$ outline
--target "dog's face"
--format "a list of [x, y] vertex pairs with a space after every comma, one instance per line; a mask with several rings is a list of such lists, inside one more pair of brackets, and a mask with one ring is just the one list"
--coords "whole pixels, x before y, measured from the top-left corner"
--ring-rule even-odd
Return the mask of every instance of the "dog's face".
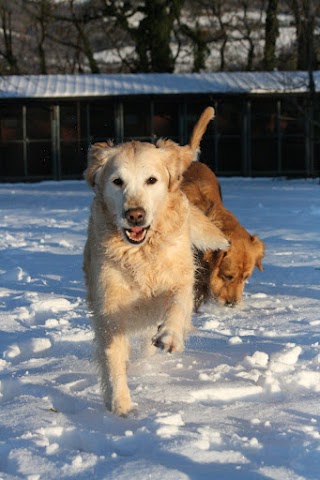
[[85, 175], [90, 185], [94, 187], [98, 197], [104, 202], [115, 226], [126, 241], [132, 245], [139, 246], [145, 243], [158, 215], [162, 213], [166, 204], [169, 192], [175, 191], [179, 185], [181, 175], [191, 162], [194, 154], [188, 146], [182, 147], [170, 141], [159, 141], [156, 146], [152, 144], [139, 142], [130, 142], [117, 146], [110, 144], [97, 144], [92, 147], [89, 157], [90, 163]]
[[210, 288], [212, 296], [220, 303], [224, 305], [235, 306], [241, 302], [245, 284], [252, 274], [255, 267], [262, 271], [263, 269], [261, 261], [264, 255], [264, 243], [255, 235], [252, 236], [248, 235], [248, 238], [235, 239], [231, 241], [230, 249], [226, 252], [205, 252], [204, 261], [208, 263], [210, 272]]
[[141, 144], [135, 151], [118, 151], [116, 155], [110, 159], [104, 172], [103, 187], [103, 193], [104, 199], [114, 217], [118, 229], [129, 243], [136, 245], [140, 245], [146, 240], [149, 229], [153, 224], [158, 213], [159, 214], [162, 206], [166, 203], [169, 181], [169, 175], [161, 155], [153, 146]]

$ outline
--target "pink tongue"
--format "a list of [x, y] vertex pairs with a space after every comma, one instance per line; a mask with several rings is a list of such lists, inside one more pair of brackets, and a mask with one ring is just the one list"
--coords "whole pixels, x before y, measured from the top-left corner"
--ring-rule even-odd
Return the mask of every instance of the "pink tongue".
[[136, 226], [134, 227], [133, 227], [129, 230], [132, 232], [137, 234], [138, 233], [142, 232], [143, 230], [143, 228], [141, 227]]

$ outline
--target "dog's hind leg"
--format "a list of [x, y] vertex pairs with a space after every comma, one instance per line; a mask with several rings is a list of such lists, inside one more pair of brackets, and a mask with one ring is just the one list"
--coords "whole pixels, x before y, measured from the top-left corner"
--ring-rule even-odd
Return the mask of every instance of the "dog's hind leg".
[[119, 332], [101, 331], [96, 335], [97, 349], [97, 358], [100, 369], [101, 379], [101, 383], [104, 401], [108, 410], [120, 416], [126, 416], [132, 409], [132, 404], [129, 390], [127, 382], [127, 375], [126, 371], [129, 354], [129, 346], [127, 337], [123, 333]]

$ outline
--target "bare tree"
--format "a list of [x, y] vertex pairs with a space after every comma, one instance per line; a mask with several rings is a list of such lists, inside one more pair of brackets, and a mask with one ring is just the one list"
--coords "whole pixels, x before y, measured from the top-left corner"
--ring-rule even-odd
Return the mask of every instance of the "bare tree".
[[[319, 42], [320, 20], [320, 0], [314, 0], [80, 0], [0, 0], [0, 73], [15, 74], [36, 73], [119, 72], [158, 72], [220, 70], [253, 70], [262, 67], [269, 70], [276, 68], [297, 68], [312, 71], [319, 66], [320, 56]], [[285, 29], [294, 26], [296, 31], [295, 54], [292, 55], [292, 45], [286, 44], [280, 48], [277, 44], [279, 29], [285, 25]]]
[[4, 0], [0, 0], [0, 20], [1, 24], [0, 43], [0, 56], [3, 60], [3, 68], [2, 66], [3, 73], [10, 74], [18, 74], [20, 70], [18, 63], [18, 58], [15, 52], [14, 37], [16, 30], [14, 26], [15, 10], [18, 7], [17, 2], [13, 1]]
[[88, 63], [91, 73], [100, 73], [100, 69], [94, 55], [94, 49], [92, 43], [93, 32], [89, 30], [94, 21], [102, 16], [95, 12], [96, 2], [88, 0], [79, 3], [74, 0], [67, 0], [61, 8], [54, 15], [55, 22], [65, 26], [63, 30], [60, 26], [60, 35], [58, 36], [53, 34], [51, 37], [55, 42], [73, 50], [77, 59], [78, 67], [79, 71], [82, 71], [82, 55]]
[[31, 52], [34, 48], [38, 54], [39, 64], [39, 70], [41, 74], [48, 74], [47, 60], [49, 47], [49, 34], [52, 29], [53, 20], [53, 16], [55, 9], [55, 4], [50, 0], [25, 0], [24, 5], [25, 13], [28, 20], [28, 24], [27, 28], [28, 32], [28, 40]]
[[185, 23], [184, 24], [180, 24], [179, 31], [181, 33], [191, 42], [193, 54], [193, 65], [192, 72], [199, 72], [206, 69], [206, 61], [208, 56], [210, 52], [208, 45], [209, 35], [208, 29], [202, 28], [197, 20], [195, 27], [191, 27]]
[[276, 41], [279, 34], [278, 9], [279, 0], [268, 0], [266, 12], [265, 31], [264, 62], [263, 60], [264, 70], [274, 70], [276, 66]]
[[318, 0], [287, 0], [289, 6], [293, 15], [295, 23], [297, 44], [297, 70], [309, 70], [311, 66], [313, 69], [317, 68], [317, 60], [315, 50], [315, 45], [314, 41], [315, 35], [315, 27], [320, 14], [320, 5]]
[[252, 7], [252, 1], [248, 0], [241, 0], [238, 5], [242, 7], [242, 11], [239, 9], [237, 16], [237, 23], [234, 30], [238, 30], [241, 41], [247, 48], [247, 59], [245, 67], [245, 70], [250, 71], [254, 69], [254, 62], [255, 60], [257, 47], [262, 36], [261, 27], [264, 10], [264, 1], [256, 2], [254, 10]]
[[125, 31], [128, 35], [135, 48], [135, 57], [130, 59], [126, 58], [127, 64], [132, 71], [141, 72], [174, 72], [175, 58], [172, 52], [170, 44], [174, 29], [175, 24], [179, 17], [183, 4], [185, 0], [151, 0], [118, 2], [115, 0], [102, 0], [104, 4], [104, 13], [106, 18], [114, 18], [116, 22], [116, 26]]
[[191, 2], [190, 8], [192, 8], [193, 15], [196, 16], [200, 12], [207, 20], [208, 26], [204, 32], [209, 50], [213, 48], [218, 50], [220, 59], [218, 69], [223, 72], [227, 67], [226, 54], [226, 50], [229, 39], [230, 32], [229, 27], [232, 22], [233, 14], [230, 2], [223, 0], [199, 0], [196, 2]]

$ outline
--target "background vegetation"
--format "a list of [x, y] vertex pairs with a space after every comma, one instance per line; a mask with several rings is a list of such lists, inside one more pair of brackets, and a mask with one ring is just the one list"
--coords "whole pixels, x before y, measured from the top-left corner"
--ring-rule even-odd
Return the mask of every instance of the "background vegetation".
[[0, 74], [24, 74], [128, 72], [185, 72], [245, 70], [312, 70], [319, 68], [320, 56], [320, 0], [108, 0], [0, 0]]

